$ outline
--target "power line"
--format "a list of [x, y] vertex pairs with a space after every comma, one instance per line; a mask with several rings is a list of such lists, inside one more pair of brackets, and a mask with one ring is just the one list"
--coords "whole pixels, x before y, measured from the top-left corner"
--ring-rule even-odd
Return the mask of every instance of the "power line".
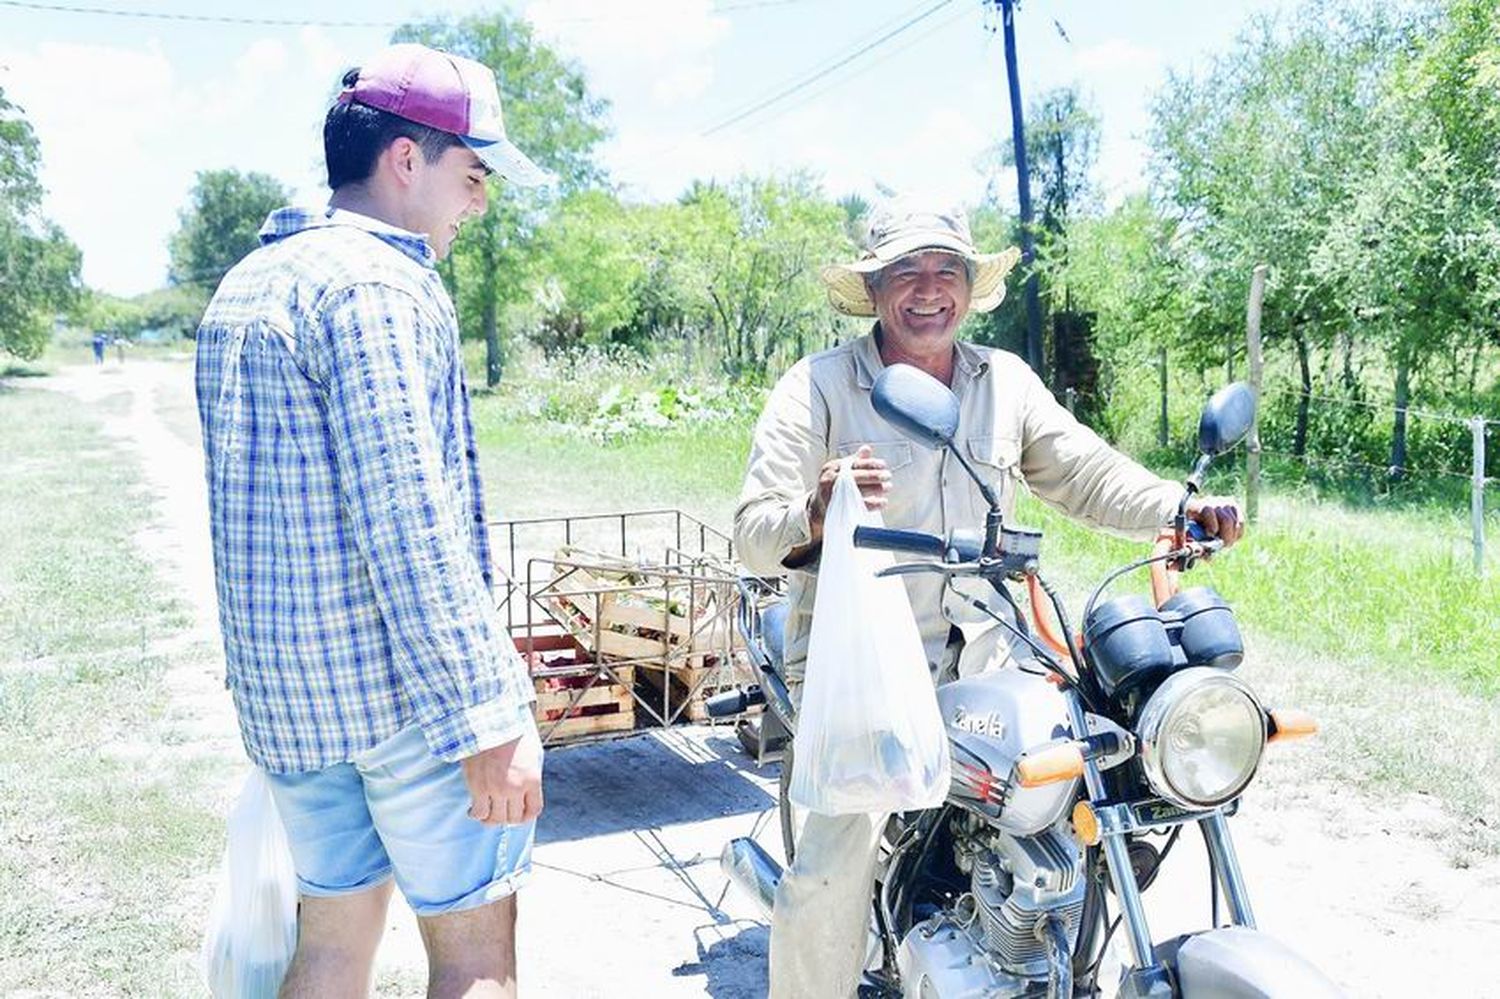
[[0, 0], [0, 6], [45, 12], [110, 16], [124, 18], [257, 26], [356, 28], [391, 28], [400, 26], [403, 22], [373, 21], [289, 19], [166, 12], [33, 2], [29, 0]]
[[[147, 10], [36, 2], [32, 0], [0, 0], [0, 7], [52, 13], [106, 16], [131, 19], [220, 24], [239, 26], [278, 27], [372, 28], [391, 29], [414, 23], [409, 21], [337, 20], [235, 16]], [[719, 14], [788, 6], [810, 2], [812, 0], [739, 0], [712, 5], [709, 12]], [[590, 23], [616, 21], [628, 18], [628, 14], [558, 18], [555, 23]]]
[[954, 15], [938, 22], [925, 31], [882, 53], [854, 71], [804, 96], [754, 124], [750, 128], [758, 128], [790, 112], [859, 77], [966, 16], [968, 11], [960, 8]]
[[834, 62], [790, 84], [761, 100], [700, 132], [700, 138], [707, 138], [800, 91], [909, 29], [949, 4], [953, 0], [938, 0], [938, 2]]

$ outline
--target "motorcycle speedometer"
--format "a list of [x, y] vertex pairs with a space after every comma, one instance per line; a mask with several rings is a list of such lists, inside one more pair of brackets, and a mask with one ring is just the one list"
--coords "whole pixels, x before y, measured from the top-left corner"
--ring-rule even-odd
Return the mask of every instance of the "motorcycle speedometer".
[[1144, 772], [1153, 790], [1165, 799], [1184, 808], [1199, 809], [1217, 807], [1242, 793], [1256, 772], [1266, 741], [1264, 712], [1251, 690], [1235, 677], [1220, 670], [1196, 666], [1173, 674], [1153, 693], [1141, 711], [1136, 726]]

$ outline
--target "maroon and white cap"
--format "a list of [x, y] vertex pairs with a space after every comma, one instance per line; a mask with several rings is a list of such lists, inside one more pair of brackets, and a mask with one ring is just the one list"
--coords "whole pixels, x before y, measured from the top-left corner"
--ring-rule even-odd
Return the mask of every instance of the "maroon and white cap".
[[383, 50], [361, 67], [356, 82], [339, 93], [339, 103], [356, 102], [459, 137], [497, 174], [521, 186], [538, 186], [552, 179], [506, 138], [498, 89], [493, 71], [479, 62], [416, 44], [395, 44]]

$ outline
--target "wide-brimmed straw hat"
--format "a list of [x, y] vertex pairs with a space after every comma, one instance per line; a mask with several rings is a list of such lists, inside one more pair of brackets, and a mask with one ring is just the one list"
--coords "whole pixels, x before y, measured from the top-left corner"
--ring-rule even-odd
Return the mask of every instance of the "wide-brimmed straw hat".
[[949, 252], [968, 260], [973, 268], [970, 309], [986, 313], [999, 305], [1005, 296], [1005, 279], [1020, 258], [1020, 251], [1014, 246], [998, 253], [979, 253], [974, 246], [967, 219], [960, 210], [898, 203], [877, 208], [869, 214], [865, 254], [855, 263], [826, 265], [820, 272], [831, 304], [838, 311], [851, 316], [872, 317], [877, 314], [864, 277], [912, 254], [930, 251]]

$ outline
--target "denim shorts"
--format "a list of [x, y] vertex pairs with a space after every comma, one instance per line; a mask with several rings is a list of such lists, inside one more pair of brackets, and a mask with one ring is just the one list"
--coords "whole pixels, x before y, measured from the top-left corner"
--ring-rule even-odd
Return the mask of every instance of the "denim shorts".
[[459, 764], [442, 761], [430, 752], [418, 726], [411, 726], [348, 761], [315, 772], [267, 775], [289, 842], [302, 894], [314, 897], [333, 897], [366, 889], [393, 877], [417, 916], [432, 916], [481, 906], [513, 894], [529, 876], [535, 823], [487, 826], [467, 816], [471, 798]]

